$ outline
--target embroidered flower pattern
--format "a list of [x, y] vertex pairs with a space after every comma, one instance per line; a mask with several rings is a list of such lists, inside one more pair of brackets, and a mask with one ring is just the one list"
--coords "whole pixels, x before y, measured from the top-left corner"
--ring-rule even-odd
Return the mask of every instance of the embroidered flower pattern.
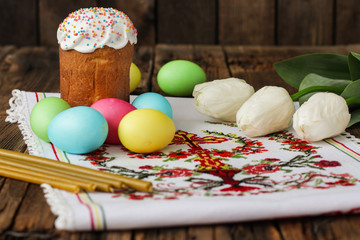
[[259, 164], [257, 165], [253, 165], [247, 166], [242, 168], [242, 170], [249, 174], [258, 174], [273, 173], [281, 169], [280, 168], [280, 167], [276, 165], [264, 164]]
[[337, 161], [332, 161], [322, 160], [316, 163], [313, 164], [320, 167], [326, 167], [324, 168], [331, 167], [337, 167], [342, 165]]
[[[146, 154], [139, 154], [130, 151], [121, 146], [118, 147], [128, 159], [134, 161], [134, 168], [129, 168], [119, 165], [108, 164], [115, 159], [108, 150], [110, 146], [105, 145], [83, 158], [102, 170], [140, 179], [153, 181], [154, 193], [142, 193], [129, 189], [118, 189], [112, 197], [126, 197], [133, 200], [142, 200], [147, 198], [158, 199], [177, 199], [197, 195], [214, 196], [239, 196], [249, 194], [253, 195], [304, 188], [327, 189], [327, 188], [353, 186], [359, 181], [349, 174], [328, 172], [327, 169], [335, 170], [343, 165], [338, 161], [332, 160], [325, 160], [318, 151], [319, 147], [297, 138], [291, 133], [286, 131], [270, 134], [263, 138], [252, 139], [242, 136], [235, 123], [206, 122], [210, 125], [220, 125], [229, 132], [221, 132], [207, 129], [197, 133], [188, 132], [181, 130], [177, 131], [167, 150]], [[279, 151], [286, 151], [288, 158], [271, 156], [264, 140], [279, 145]]]

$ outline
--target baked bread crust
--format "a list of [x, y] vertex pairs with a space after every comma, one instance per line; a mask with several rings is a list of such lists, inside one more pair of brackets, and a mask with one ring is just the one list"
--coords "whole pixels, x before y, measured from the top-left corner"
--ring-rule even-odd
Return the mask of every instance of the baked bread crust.
[[82, 53], [75, 50], [64, 50], [59, 46], [60, 74], [60, 88], [61, 98], [68, 102], [71, 107], [78, 106], [89, 106], [100, 99], [107, 98], [118, 98], [129, 102], [129, 73], [133, 55], [133, 45], [129, 43], [124, 47], [119, 49], [107, 47], [97, 49], [91, 53]]

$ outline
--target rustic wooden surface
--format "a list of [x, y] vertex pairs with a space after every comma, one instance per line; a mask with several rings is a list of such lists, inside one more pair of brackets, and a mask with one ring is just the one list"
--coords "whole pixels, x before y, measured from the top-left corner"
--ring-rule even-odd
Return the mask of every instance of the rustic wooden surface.
[[70, 0], [18, 0], [14, 1], [0, 0], [0, 31], [1, 35], [0, 45], [14, 44], [18, 46], [30, 45], [47, 46], [57, 46], [56, 33], [59, 24], [68, 14], [82, 7], [92, 7], [96, 6], [113, 7], [123, 11], [131, 18], [138, 30], [139, 36], [138, 40], [140, 45], [152, 45], [162, 43], [187, 44], [252, 45], [322, 45], [360, 43], [360, 5], [358, 0], [218, 0], [81, 0], [74, 1]]
[[[199, 226], [185, 226], [166, 228], [119, 231], [87, 232], [70, 232], [55, 230], [54, 225], [55, 217], [51, 212], [44, 199], [42, 191], [39, 186], [15, 180], [0, 177], [0, 239], [102, 239], [106, 240], [117, 239], [130, 240], [171, 239], [178, 240], [182, 239], [225, 240], [241, 239], [272, 240], [299, 240], [358, 239], [360, 235], [360, 215], [311, 216], [302, 218], [265, 220], [261, 221]], [[140, 67], [142, 74], [142, 81], [135, 93], [150, 91], [161, 92], [156, 82], [156, 75], [160, 67], [166, 62], [176, 59], [185, 59], [193, 61], [200, 65], [207, 73], [208, 80], [224, 78], [231, 76], [243, 78], [257, 89], [265, 85], [277, 85], [285, 87], [291, 94], [295, 90], [284, 83], [274, 71], [273, 63], [277, 61], [301, 54], [315, 52], [328, 52], [345, 54], [349, 51], [360, 52], [360, 45], [323, 47], [277, 47], [243, 46], [185, 45], [158, 45], [154, 47], [144, 46], [135, 48], [134, 62]], [[12, 89], [35, 91], [57, 92], [59, 89], [58, 48], [0, 46], [0, 148], [8, 149], [25, 153], [27, 149], [17, 125], [5, 122], [6, 112], [9, 107], [8, 103]], [[360, 138], [360, 128], [355, 126], [348, 131]]]

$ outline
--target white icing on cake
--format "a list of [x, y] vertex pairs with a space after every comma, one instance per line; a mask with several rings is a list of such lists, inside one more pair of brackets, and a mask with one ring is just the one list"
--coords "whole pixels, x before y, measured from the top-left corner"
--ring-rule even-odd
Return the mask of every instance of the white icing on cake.
[[128, 16], [121, 11], [111, 8], [83, 8], [69, 14], [58, 27], [57, 34], [58, 43], [63, 50], [69, 50], [73, 49], [79, 52], [86, 53], [92, 52], [99, 48], [106, 46], [116, 49], [123, 48], [129, 41], [132, 45], [137, 43], [137, 30]]

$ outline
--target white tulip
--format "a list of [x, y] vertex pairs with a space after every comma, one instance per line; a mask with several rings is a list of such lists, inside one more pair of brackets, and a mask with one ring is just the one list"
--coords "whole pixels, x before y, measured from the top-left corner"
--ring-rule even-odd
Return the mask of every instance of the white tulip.
[[242, 106], [236, 114], [236, 121], [239, 128], [247, 137], [254, 137], [263, 136], [268, 134], [286, 129], [290, 124], [292, 116], [295, 111], [295, 107], [289, 93], [284, 88], [273, 86], [265, 86], [253, 94]]
[[293, 120], [293, 127], [300, 138], [307, 141], [313, 142], [338, 135], [346, 129], [351, 117], [348, 107], [344, 98], [334, 93], [322, 92], [321, 93], [317, 93], [312, 96], [304, 103], [299, 108], [294, 115]]
[[233, 78], [228, 78], [226, 79], [216, 80], [196, 85], [193, 92], [195, 109], [199, 112], [205, 115], [218, 119], [226, 121], [235, 121], [236, 117], [236, 113], [241, 106], [254, 92], [254, 88], [241, 79]]

